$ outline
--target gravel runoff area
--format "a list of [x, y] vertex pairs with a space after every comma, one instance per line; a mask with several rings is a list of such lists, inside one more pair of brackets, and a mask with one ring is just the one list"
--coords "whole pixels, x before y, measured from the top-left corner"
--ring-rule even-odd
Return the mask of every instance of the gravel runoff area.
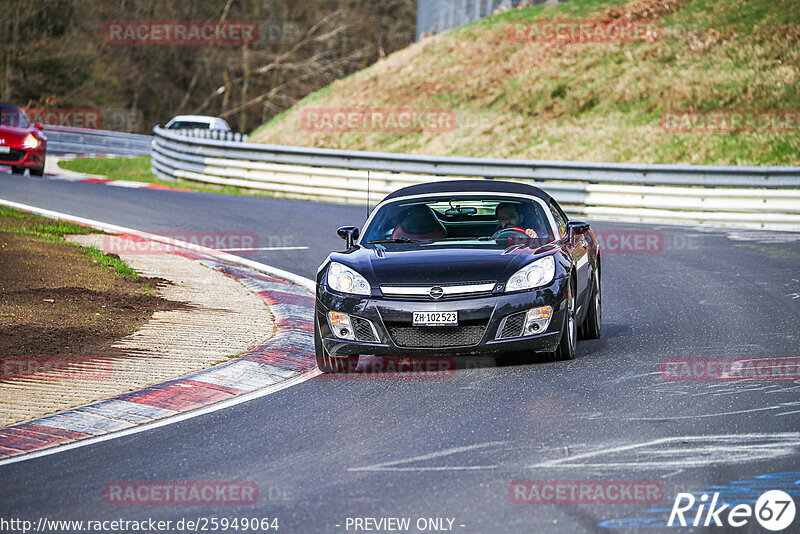
[[72, 364], [46, 372], [0, 383], [0, 427], [31, 419], [182, 376], [236, 356], [272, 337], [275, 331], [273, 315], [262, 299], [237, 281], [196, 261], [180, 255], [156, 250], [123, 252], [131, 248], [126, 240], [116, 236], [91, 234], [67, 236], [69, 240], [116, 254], [143, 276], [164, 278], [171, 283], [159, 285], [155, 292], [158, 296], [187, 304], [180, 309], [156, 312], [143, 327], [115, 344], [112, 353], [105, 358], [92, 358], [90, 362], [78, 362], [78, 371]]

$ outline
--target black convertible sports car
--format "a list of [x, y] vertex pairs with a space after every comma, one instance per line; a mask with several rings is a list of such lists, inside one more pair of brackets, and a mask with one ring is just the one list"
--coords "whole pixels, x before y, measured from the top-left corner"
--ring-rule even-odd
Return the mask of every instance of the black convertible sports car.
[[525, 351], [560, 360], [574, 358], [576, 337], [599, 338], [601, 329], [601, 282], [600, 255], [596, 239], [587, 222], [569, 220], [555, 200], [542, 190], [522, 183], [478, 179], [435, 182], [406, 187], [387, 196], [370, 214], [360, 239], [358, 227], [340, 227], [337, 234], [347, 241], [347, 250], [330, 254], [318, 270], [316, 281], [315, 339], [317, 364], [323, 372], [347, 372], [355, 369], [360, 354], [382, 357], [445, 357]]

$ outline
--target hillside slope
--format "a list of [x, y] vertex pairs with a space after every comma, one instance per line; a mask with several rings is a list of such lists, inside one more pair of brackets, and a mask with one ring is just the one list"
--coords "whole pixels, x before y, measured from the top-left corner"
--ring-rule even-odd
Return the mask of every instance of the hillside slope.
[[[800, 128], [798, 124], [800, 64], [800, 0], [575, 0], [558, 6], [516, 9], [425, 39], [315, 93], [256, 130], [251, 139], [264, 143], [428, 154], [595, 161], [750, 165], [800, 165]], [[397, 110], [405, 107], [453, 112], [455, 127], [443, 128], [416, 127], [406, 131], [383, 127], [334, 127], [323, 121], [309, 122], [308, 112], [334, 117], [332, 110]], [[597, 21], [592, 28], [610, 28], [603, 25], [626, 20], [657, 30], [644, 39], [630, 39], [626, 42], [547, 42], [544, 22], [566, 20]], [[669, 115], [673, 111], [743, 111], [743, 131], [731, 132], [707, 122], [716, 116], [702, 115], [686, 123], [687, 115]], [[782, 110], [780, 127], [763, 128], [764, 112]], [[675, 126], [689, 126], [692, 131], [676, 131]]]

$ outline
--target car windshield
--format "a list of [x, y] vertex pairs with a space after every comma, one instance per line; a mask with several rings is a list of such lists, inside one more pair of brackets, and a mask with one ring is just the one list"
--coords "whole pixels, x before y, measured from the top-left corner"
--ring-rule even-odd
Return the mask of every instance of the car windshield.
[[14, 106], [0, 105], [0, 125], [5, 126], [27, 128], [31, 126], [24, 112], [20, 109]]
[[176, 121], [169, 126], [168, 129], [210, 129], [210, 124], [205, 122], [180, 121]]
[[504, 196], [455, 196], [447, 198], [435, 197], [400, 200], [385, 205], [378, 210], [365, 230], [360, 243], [366, 244], [391, 243], [409, 243], [449, 241], [491, 242], [497, 239], [534, 237], [550, 242], [554, 235], [549, 221], [542, 206], [536, 201]]

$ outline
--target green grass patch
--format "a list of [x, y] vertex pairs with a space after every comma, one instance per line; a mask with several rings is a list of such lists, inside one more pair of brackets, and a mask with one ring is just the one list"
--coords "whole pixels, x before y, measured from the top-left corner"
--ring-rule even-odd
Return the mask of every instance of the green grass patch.
[[58, 162], [59, 167], [69, 170], [88, 174], [101, 175], [114, 180], [120, 180], [152, 182], [155, 177], [150, 170], [150, 156], [131, 158], [78, 158], [70, 160], [62, 160]]
[[[35, 236], [52, 241], [67, 243], [64, 235], [91, 234], [103, 233], [93, 228], [66, 221], [52, 219], [6, 206], [0, 206], [0, 232], [8, 232]], [[122, 276], [130, 277], [134, 281], [139, 281], [139, 276], [135, 271], [116, 256], [106, 254], [96, 248], [83, 246], [70, 242], [70, 244], [77, 246], [94, 260], [113, 269]], [[33, 260], [25, 260], [26, 264], [30, 265], [34, 264]]]
[[[134, 270], [117, 257], [109, 255], [93, 247], [82, 247], [85, 252], [93, 259], [101, 264], [106, 265], [114, 269], [121, 276], [129, 277], [134, 281], [138, 281], [139, 277], [135, 270]], [[150, 287], [146, 285], [144, 290], [146, 295], [149, 288]]]
[[4, 224], [0, 225], [0, 230], [33, 235], [59, 241], [64, 241], [63, 236], [69, 234], [82, 234], [97, 233], [98, 231], [89, 227], [80, 225], [70, 222], [51, 219], [31, 213], [4, 206], [0, 206], [0, 217], [7, 217], [11, 219], [17, 219], [17, 221], [8, 221]]

